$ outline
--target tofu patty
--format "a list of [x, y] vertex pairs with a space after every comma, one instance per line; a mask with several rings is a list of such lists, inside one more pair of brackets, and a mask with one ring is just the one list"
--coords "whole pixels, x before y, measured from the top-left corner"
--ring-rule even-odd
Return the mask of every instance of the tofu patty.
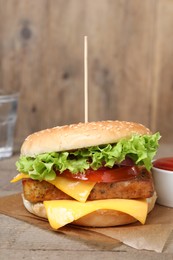
[[[116, 182], [107, 183], [99, 182], [101, 183], [96, 183], [89, 196], [88, 200], [111, 199], [115, 198], [128, 199], [132, 199], [147, 198], [151, 197], [154, 193], [154, 187], [152, 178], [151, 173], [142, 168], [141, 174], [132, 180]], [[40, 181], [29, 179], [23, 179], [22, 184], [23, 182], [23, 191], [25, 199], [33, 203], [40, 202], [47, 200], [53, 200], [74, 199], [57, 188], [53, 185], [45, 181]]]

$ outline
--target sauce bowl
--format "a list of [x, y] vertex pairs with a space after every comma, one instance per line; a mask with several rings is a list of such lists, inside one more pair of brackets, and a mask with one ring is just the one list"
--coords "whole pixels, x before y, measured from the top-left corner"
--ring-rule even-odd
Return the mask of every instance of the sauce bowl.
[[[169, 157], [167, 158], [161, 158], [154, 161], [153, 162], [152, 172], [155, 186], [156, 191], [157, 195], [157, 203], [161, 205], [169, 207], [173, 207], [173, 157]], [[171, 165], [172, 162], [172, 167]]]

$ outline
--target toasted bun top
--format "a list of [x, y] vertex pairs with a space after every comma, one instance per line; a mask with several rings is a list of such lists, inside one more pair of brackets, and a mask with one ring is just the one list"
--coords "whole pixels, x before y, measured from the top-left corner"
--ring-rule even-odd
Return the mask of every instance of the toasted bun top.
[[58, 126], [53, 128], [40, 131], [35, 133], [28, 136], [24, 142], [21, 149], [21, 155], [29, 156], [33, 156], [39, 154], [47, 152], [56, 152], [76, 149], [93, 146], [111, 143], [114, 143], [118, 141], [123, 138], [129, 138], [134, 134], [138, 134], [142, 135], [151, 133], [149, 129], [142, 125], [137, 123], [122, 121], [100, 121], [94, 122], [74, 124], [62, 126]]

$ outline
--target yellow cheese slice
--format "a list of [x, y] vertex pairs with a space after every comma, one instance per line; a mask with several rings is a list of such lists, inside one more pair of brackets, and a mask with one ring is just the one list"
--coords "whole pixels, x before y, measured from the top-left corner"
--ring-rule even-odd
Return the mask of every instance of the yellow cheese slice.
[[65, 200], [61, 200], [45, 201], [43, 202], [46, 209], [48, 219], [50, 224], [53, 229], [58, 229], [63, 226], [72, 222], [84, 216], [97, 210], [103, 209], [107, 209], [120, 211], [128, 214], [132, 216], [138, 220], [143, 224], [144, 224], [146, 219], [148, 208], [148, 204], [146, 200], [138, 200], [116, 199], [107, 199], [109, 200], [104, 200], [88, 201], [84, 203], [79, 202], [77, 201]]
[[71, 180], [67, 178], [61, 176], [57, 176], [55, 180], [51, 181], [47, 181], [50, 183], [54, 185], [59, 189], [70, 196], [77, 200], [81, 202], [85, 202], [87, 199], [91, 191], [95, 185], [95, 182], [90, 182], [75, 180]]
[[[85, 202], [87, 199], [91, 191], [95, 185], [95, 182], [90, 182], [74, 180], [69, 179], [61, 176], [57, 176], [54, 180], [50, 181], [46, 181], [56, 186], [59, 189], [73, 198], [81, 202]], [[19, 174], [13, 178], [11, 182], [16, 182], [24, 178], [29, 178], [29, 175], [21, 173]]]
[[9, 182], [14, 183], [21, 180], [21, 179], [26, 178], [30, 178], [28, 174], [20, 173], [14, 177], [14, 178]]

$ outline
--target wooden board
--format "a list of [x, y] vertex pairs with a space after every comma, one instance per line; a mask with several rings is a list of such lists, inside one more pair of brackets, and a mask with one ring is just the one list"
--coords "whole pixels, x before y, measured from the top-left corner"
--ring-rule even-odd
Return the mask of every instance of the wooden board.
[[[137, 0], [130, 1], [126, 0], [82, 0], [56, 0], [36, 0], [25, 1], [15, 0], [0, 0], [0, 87], [8, 91], [20, 90], [20, 98], [16, 131], [16, 138], [20, 143], [30, 133], [48, 127], [84, 121], [83, 90], [84, 73], [83, 64], [83, 35], [88, 35], [89, 90], [89, 121], [96, 120], [116, 119], [141, 122], [155, 131], [159, 130], [165, 143], [173, 140], [172, 68], [173, 62], [172, 56], [173, 52], [172, 38], [173, 32], [173, 2], [169, 0], [162, 1], [148, 0], [143, 1]], [[167, 121], [168, 113], [170, 119]]]

